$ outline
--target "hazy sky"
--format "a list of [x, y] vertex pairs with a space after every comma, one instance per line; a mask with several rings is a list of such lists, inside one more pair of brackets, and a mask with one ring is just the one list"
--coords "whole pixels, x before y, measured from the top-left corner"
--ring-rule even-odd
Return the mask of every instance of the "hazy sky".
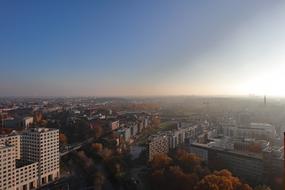
[[285, 1], [251, 0], [246, 1], [242, 0], [233, 1], [225, 0], [192, 0], [125, 0], [100, 0], [96, 1], [82, 0], [44, 0], [26, 1], [0, 0], [0, 96], [59, 96], [63, 95], [78, 96], [84, 95], [93, 96], [152, 95], [241, 95], [254, 94], [285, 95]]

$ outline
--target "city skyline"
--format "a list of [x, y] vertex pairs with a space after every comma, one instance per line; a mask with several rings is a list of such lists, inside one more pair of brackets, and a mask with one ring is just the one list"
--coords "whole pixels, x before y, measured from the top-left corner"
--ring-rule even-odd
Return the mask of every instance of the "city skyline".
[[30, 1], [26, 2], [18, 1], [0, 1], [0, 65], [2, 71], [0, 77], [0, 96], [146, 96], [169, 95], [246, 95], [250, 94], [276, 96], [285, 96], [284, 78], [285, 44], [285, 2], [279, 1], [272, 2], [264, 1], [237, 2], [221, 1], [200, 1], [179, 1], [103, 1], [86, 2], [72, 1]]

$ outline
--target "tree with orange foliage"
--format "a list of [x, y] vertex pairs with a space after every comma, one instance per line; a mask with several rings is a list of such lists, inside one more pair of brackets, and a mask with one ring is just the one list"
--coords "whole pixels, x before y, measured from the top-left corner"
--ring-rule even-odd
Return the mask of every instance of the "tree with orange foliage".
[[34, 115], [34, 122], [37, 124], [41, 123], [41, 122], [43, 119], [43, 114], [40, 112], [35, 112]]
[[[193, 173], [186, 173], [178, 166], [170, 166], [168, 172], [170, 176], [168, 180], [169, 181], [171, 181], [171, 185], [172, 183], [173, 185], [172, 189], [177, 189], [175, 188], [182, 190], [189, 190], [189, 187], [194, 187], [198, 181], [198, 176]], [[173, 178], [173, 181], [170, 180], [172, 180]]]
[[182, 149], [178, 149], [176, 152], [178, 163], [179, 161], [180, 166], [184, 169], [189, 172], [197, 171], [201, 166], [202, 162], [202, 159], [194, 154], [188, 152]]
[[95, 134], [95, 138], [97, 139], [102, 136], [104, 130], [103, 130], [102, 126], [96, 126], [94, 129]]
[[112, 150], [108, 148], [104, 148], [100, 153], [100, 155], [103, 159], [104, 160], [106, 161], [111, 159], [113, 152]]
[[239, 178], [232, 176], [231, 172], [230, 172], [227, 170], [223, 170], [219, 171], [216, 171], [213, 173], [206, 176], [199, 182], [195, 188], [195, 190], [252, 190], [252, 188], [246, 184], [244, 184], [241, 182], [240, 182]]
[[154, 155], [154, 156], [150, 163], [152, 168], [154, 169], [158, 169], [165, 168], [169, 166], [171, 164], [172, 160], [170, 157], [165, 154], [158, 154]]
[[154, 189], [175, 190], [173, 189], [185, 190], [189, 190], [189, 187], [194, 187], [198, 181], [198, 176], [192, 173], [186, 173], [178, 166], [170, 166], [170, 167], [157, 170], [154, 171], [151, 176], [152, 184]]
[[76, 153], [76, 154], [82, 162], [84, 166], [85, 169], [90, 170], [91, 170], [91, 169], [94, 165], [94, 163], [92, 159], [88, 157], [84, 151], [81, 150]]
[[100, 143], [94, 143], [93, 142], [92, 147], [96, 152], [101, 152], [103, 149], [103, 145]]
[[160, 119], [159, 115], [155, 115], [154, 117], [153, 115], [151, 122], [153, 127], [159, 127], [160, 125]]
[[60, 133], [59, 135], [59, 139], [60, 143], [66, 145], [68, 142], [67, 138], [64, 133]]
[[252, 190], [252, 188], [247, 184], [242, 183], [239, 178], [233, 176], [231, 172], [227, 170], [222, 170], [211, 173], [207, 167], [202, 162], [201, 158], [182, 149], [176, 151], [176, 154], [172, 156], [174, 160], [172, 158], [164, 154], [155, 155], [150, 163], [152, 167], [152, 172], [150, 176], [150, 180], [153, 189], [176, 190], [240, 190]]

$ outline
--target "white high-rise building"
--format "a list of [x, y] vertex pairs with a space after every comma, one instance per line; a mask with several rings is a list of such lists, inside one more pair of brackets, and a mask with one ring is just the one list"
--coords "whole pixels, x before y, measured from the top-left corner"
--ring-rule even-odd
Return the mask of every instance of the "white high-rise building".
[[39, 178], [39, 185], [43, 185], [54, 180], [55, 179], [59, 178], [59, 130], [55, 129], [41, 128], [33, 128], [23, 133], [21, 139], [22, 159], [32, 162], [38, 162], [39, 168], [38, 172]]
[[59, 170], [59, 131], [55, 129], [41, 128], [36, 128], [34, 129], [30, 129], [24, 132], [20, 135], [0, 136], [0, 190], [29, 190], [38, 188], [43, 185], [58, 179], [60, 175]]
[[14, 181], [16, 180], [14, 178], [15, 174], [15, 158], [16, 160], [15, 153], [15, 148], [16, 147], [3, 144], [1, 144], [0, 147], [0, 189], [12, 189], [15, 185]]

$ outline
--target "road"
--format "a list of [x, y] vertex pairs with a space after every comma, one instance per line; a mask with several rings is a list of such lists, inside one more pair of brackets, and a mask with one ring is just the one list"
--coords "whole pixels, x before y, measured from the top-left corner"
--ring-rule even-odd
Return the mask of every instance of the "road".
[[79, 149], [88, 144], [93, 142], [94, 138], [92, 138], [94, 137], [90, 138], [80, 143], [77, 143], [72, 145], [68, 145], [66, 146], [67, 148], [68, 149], [62, 152], [60, 152], [60, 157], [61, 157], [70, 153]]

